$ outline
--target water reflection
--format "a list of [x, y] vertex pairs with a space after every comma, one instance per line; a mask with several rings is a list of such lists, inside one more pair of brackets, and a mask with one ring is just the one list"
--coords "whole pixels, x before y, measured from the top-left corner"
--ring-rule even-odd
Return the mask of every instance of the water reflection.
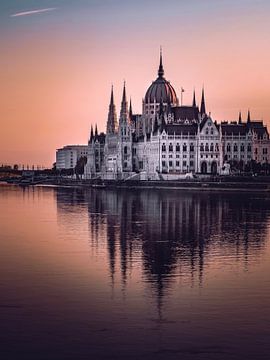
[[[233, 262], [240, 262], [246, 271], [250, 262], [258, 262], [267, 234], [267, 223], [269, 215], [268, 207], [269, 201], [262, 196], [242, 194], [222, 194], [210, 193], [144, 190], [138, 191], [115, 191], [93, 190], [77, 190], [57, 190], [56, 194], [59, 213], [67, 211], [71, 211], [72, 207], [87, 207], [89, 219], [90, 245], [94, 247], [103, 246], [103, 241], [106, 241], [109, 271], [112, 284], [118, 269], [121, 273], [122, 283], [124, 288], [127, 281], [127, 273], [132, 271], [133, 266], [141, 267], [143, 281], [148, 284], [156, 294], [159, 307], [162, 303], [162, 298], [169, 293], [171, 287], [176, 280], [189, 286], [203, 286], [205, 272], [209, 268], [213, 271], [222, 271], [222, 267], [226, 268], [226, 262], [231, 267]], [[115, 268], [119, 257], [119, 269]]]

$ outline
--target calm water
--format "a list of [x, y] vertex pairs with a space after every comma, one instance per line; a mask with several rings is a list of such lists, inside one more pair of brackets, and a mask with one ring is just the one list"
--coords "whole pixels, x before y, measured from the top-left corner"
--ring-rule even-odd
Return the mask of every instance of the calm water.
[[0, 328], [1, 359], [53, 360], [64, 359], [234, 359], [270, 359], [270, 197], [257, 194], [228, 194], [170, 191], [128, 191], [78, 190], [50, 188], [21, 188], [1, 185], [0, 190]]

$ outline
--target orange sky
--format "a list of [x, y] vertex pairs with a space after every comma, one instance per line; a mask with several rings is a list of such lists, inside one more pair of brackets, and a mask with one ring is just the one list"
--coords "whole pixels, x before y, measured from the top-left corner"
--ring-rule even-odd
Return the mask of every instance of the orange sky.
[[[244, 118], [249, 107], [253, 119], [262, 119], [270, 125], [270, 108], [269, 99], [270, 81], [269, 62], [270, 4], [266, 1], [239, 0], [236, 5], [233, 1], [193, 0], [188, 3], [174, 0], [164, 2], [151, 0], [144, 2], [102, 1], [35, 1], [26, 0], [23, 8], [19, 1], [13, 0], [0, 5], [0, 44], [1, 48], [0, 69], [0, 98], [1, 120], [0, 143], [0, 163], [39, 164], [49, 166], [55, 161], [55, 149], [67, 144], [82, 144], [87, 142], [90, 125], [97, 123], [100, 130], [104, 130], [107, 116], [110, 87], [114, 83], [116, 104], [118, 113], [123, 80], [126, 80], [128, 93], [132, 98], [134, 112], [141, 112], [141, 100], [150, 84], [156, 77], [160, 43], [163, 47], [165, 75], [175, 88], [179, 97], [181, 85], [185, 90], [184, 103], [190, 103], [194, 86], [199, 96], [202, 84], [205, 85], [207, 111], [211, 111], [212, 117], [218, 121], [235, 119], [241, 109]], [[55, 10], [21, 16], [10, 17], [16, 13], [33, 9], [50, 7]]]

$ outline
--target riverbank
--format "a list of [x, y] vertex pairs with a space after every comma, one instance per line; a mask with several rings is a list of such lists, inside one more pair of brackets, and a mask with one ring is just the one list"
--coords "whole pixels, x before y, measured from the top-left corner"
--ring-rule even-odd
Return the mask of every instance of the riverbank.
[[44, 179], [37, 179], [33, 178], [25, 179], [9, 179], [8, 183], [21, 186], [27, 186], [31, 185], [42, 186], [53, 186], [79, 188], [115, 189], [143, 189], [147, 188], [152, 189], [171, 189], [188, 191], [189, 190], [212, 191], [228, 191], [265, 192], [270, 193], [270, 177], [266, 176], [260, 177], [221, 177], [185, 180], [170, 181], [152, 180], [104, 180], [100, 179], [84, 180], [72, 179], [68, 178], [52, 177]]

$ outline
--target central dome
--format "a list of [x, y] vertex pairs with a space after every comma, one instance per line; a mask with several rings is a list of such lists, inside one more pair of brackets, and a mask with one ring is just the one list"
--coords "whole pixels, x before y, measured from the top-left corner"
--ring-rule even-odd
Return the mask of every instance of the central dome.
[[178, 101], [176, 93], [172, 85], [164, 77], [164, 71], [162, 63], [162, 54], [160, 54], [160, 63], [158, 73], [158, 78], [151, 84], [146, 93], [145, 98], [145, 102], [148, 103], [155, 103], [153, 102], [159, 103], [161, 102], [173, 105], [178, 105]]

